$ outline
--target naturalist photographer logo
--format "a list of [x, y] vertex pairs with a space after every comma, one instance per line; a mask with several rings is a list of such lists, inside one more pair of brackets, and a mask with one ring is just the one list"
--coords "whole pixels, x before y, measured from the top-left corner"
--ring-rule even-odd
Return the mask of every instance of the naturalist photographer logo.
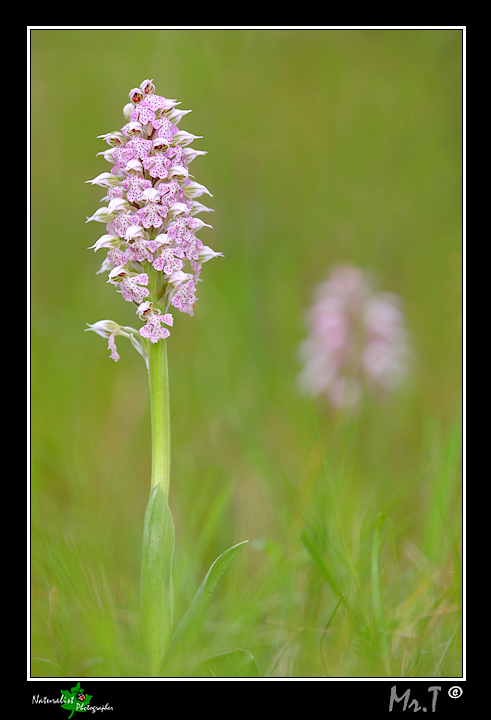
[[86, 694], [80, 686], [80, 682], [79, 681], [75, 687], [71, 688], [70, 692], [66, 690], [61, 690], [62, 697], [63, 701], [62, 708], [70, 711], [69, 720], [72, 718], [74, 712], [86, 712], [87, 707], [88, 707], [93, 696]]
[[75, 712], [102, 712], [106, 710], [113, 710], [113, 708], [106, 703], [104, 706], [96, 706], [89, 704], [93, 697], [85, 692], [78, 681], [77, 685], [68, 690], [61, 690], [61, 697], [55, 698], [40, 697], [39, 695], [32, 697], [32, 704], [60, 704], [63, 709], [69, 711], [68, 720], [70, 720]]

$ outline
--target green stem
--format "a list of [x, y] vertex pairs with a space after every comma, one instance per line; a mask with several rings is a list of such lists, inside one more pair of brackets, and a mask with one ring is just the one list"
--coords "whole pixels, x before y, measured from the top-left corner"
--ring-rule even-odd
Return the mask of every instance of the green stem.
[[[169, 498], [171, 449], [170, 442], [170, 416], [169, 383], [167, 352], [167, 340], [160, 340], [156, 343], [148, 343], [148, 366], [150, 397], [151, 425], [151, 441], [152, 445], [151, 460], [151, 490], [160, 483], [167, 499]], [[161, 274], [149, 267], [149, 287], [153, 304], [157, 307], [157, 295], [161, 278]]]
[[168, 500], [169, 495], [170, 473], [170, 419], [169, 384], [166, 340], [160, 340], [156, 343], [151, 343], [148, 351], [149, 363], [149, 375], [152, 447], [151, 460], [152, 464], [151, 471], [151, 490], [160, 482]]
[[[174, 527], [168, 503], [170, 479], [170, 416], [167, 341], [161, 338], [157, 343], [147, 342], [151, 421], [151, 489], [144, 522], [140, 592], [142, 632], [148, 658], [150, 676], [157, 677], [162, 660], [173, 629], [173, 606], [172, 569], [174, 545]], [[149, 277], [149, 299], [156, 309], [161, 275], [146, 262], [145, 270]]]

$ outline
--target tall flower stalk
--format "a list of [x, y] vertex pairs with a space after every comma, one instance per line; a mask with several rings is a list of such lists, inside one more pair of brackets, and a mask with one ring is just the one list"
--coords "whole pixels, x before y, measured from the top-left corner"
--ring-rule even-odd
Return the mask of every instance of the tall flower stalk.
[[105, 232], [89, 249], [107, 252], [98, 273], [107, 273], [107, 280], [135, 309], [135, 314], [143, 324], [137, 329], [106, 319], [89, 325], [87, 329], [107, 339], [111, 358], [116, 362], [120, 359], [115, 338], [126, 337], [144, 359], [149, 377], [152, 452], [150, 494], [144, 522], [140, 588], [142, 631], [148, 660], [147, 673], [152, 676], [171, 673], [190, 674], [195, 643], [214, 589], [244, 543], [239, 543], [223, 553], [212, 565], [187, 612], [178, 627], [174, 629], [172, 573], [174, 549], [174, 527], [169, 505], [171, 465], [171, 434], [167, 340], [174, 322], [173, 310], [193, 316], [202, 264], [222, 254], [203, 244], [195, 233], [208, 225], [196, 216], [212, 211], [196, 199], [211, 194], [206, 187], [191, 179], [189, 164], [205, 152], [189, 147], [197, 136], [178, 128], [179, 122], [189, 111], [178, 110], [179, 103], [156, 94], [153, 81], [147, 79], [129, 93], [129, 103], [122, 109], [126, 122], [120, 130], [100, 135], [109, 148], [99, 153], [112, 167], [88, 182], [102, 187], [107, 191], [101, 202], [107, 203], [86, 220], [105, 224]]

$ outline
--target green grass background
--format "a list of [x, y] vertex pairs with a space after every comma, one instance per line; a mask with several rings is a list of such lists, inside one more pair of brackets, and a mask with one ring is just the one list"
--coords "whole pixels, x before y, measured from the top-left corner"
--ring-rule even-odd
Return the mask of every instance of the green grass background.
[[[103, 190], [83, 183], [110, 168], [97, 153], [106, 146], [95, 136], [121, 128], [129, 89], [152, 77], [159, 94], [180, 100], [191, 112], [180, 127], [203, 137], [193, 147], [209, 151], [190, 166], [195, 178], [213, 192], [213, 230], [201, 230], [200, 239], [226, 255], [204, 266], [195, 317], [178, 314], [169, 342], [172, 427], [171, 506], [176, 527], [175, 590], [176, 620], [182, 615], [213, 559], [232, 544], [250, 539], [216, 592], [200, 641], [198, 659], [241, 647], [253, 653], [262, 677], [452, 677], [462, 675], [461, 572], [462, 496], [461, 476], [462, 32], [457, 30], [35, 30], [30, 31], [30, 144], [31, 580], [31, 676], [137, 677], [145, 674], [138, 618], [138, 590], [142, 527], [150, 480], [149, 398], [145, 366], [127, 341], [119, 341], [120, 362], [113, 364], [102, 338], [83, 332], [86, 323], [106, 318], [134, 326], [134, 311], [97, 272], [103, 257], [88, 250], [105, 228], [84, 222], [100, 204]], [[365, 399], [358, 413], [334, 413], [323, 401], [303, 398], [297, 390], [298, 345], [304, 336], [303, 313], [331, 264], [347, 261], [375, 271], [381, 288], [401, 295], [416, 356], [409, 382], [385, 404]]]

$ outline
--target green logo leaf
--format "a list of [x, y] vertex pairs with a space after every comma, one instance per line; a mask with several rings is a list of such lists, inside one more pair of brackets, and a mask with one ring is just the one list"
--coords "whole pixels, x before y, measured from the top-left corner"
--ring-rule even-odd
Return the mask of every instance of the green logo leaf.
[[66, 710], [71, 711], [68, 720], [72, 717], [74, 712], [85, 712], [93, 696], [85, 694], [83, 688], [80, 687], [80, 682], [78, 682], [76, 686], [72, 687], [70, 691], [65, 690], [61, 690], [61, 694], [64, 701], [61, 707]]

